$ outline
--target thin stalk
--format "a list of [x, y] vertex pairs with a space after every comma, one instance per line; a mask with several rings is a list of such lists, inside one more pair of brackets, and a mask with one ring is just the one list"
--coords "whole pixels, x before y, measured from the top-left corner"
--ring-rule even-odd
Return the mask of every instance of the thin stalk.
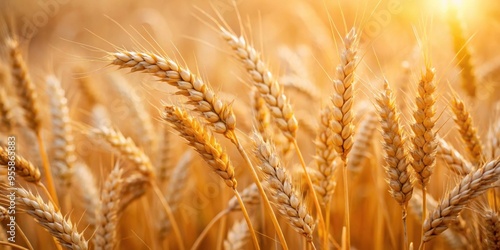
[[271, 218], [271, 220], [275, 229], [281, 244], [283, 250], [289, 250], [287, 245], [286, 240], [280, 226], [273, 209], [272, 208], [268, 198], [262, 186], [256, 171], [252, 164], [250, 159], [240, 143], [235, 134], [234, 136], [234, 142], [239, 152], [243, 157], [247, 163], [252, 174], [253, 179], [258, 189], [263, 202], [264, 206]]
[[[325, 232], [328, 236], [330, 233], [330, 207], [331, 203], [330, 200], [328, 200], [325, 209]], [[325, 249], [329, 249], [329, 242], [328, 237], [325, 237], [324, 242], [323, 248]]]
[[12, 247], [17, 249], [26, 250], [30, 250], [28, 249], [23, 247], [9, 242], [4, 241], [0, 241], [0, 245], [4, 245]]
[[227, 219], [228, 218], [224, 216], [220, 221], [220, 225], [218, 229], [217, 238], [217, 250], [222, 250], [223, 248], [226, 229]]
[[344, 165], [343, 168], [344, 195], [345, 203], [345, 228], [346, 232], [345, 239], [345, 246], [347, 250], [351, 249], [350, 248], [350, 214], [349, 197], [348, 186], [347, 171], [348, 173], [347, 164], [347, 158], [342, 157], [342, 161]]
[[152, 182], [151, 184], [156, 195], [159, 199], [162, 204], [167, 215], [169, 220], [170, 220], [177, 242], [178, 241], [180, 250], [185, 250], [185, 246], [183, 240], [181, 236], [180, 230], [174, 216], [170, 207], [165, 199], [156, 182]]
[[403, 225], [404, 241], [404, 250], [408, 250], [408, 243], [407, 226], [407, 219], [406, 221], [407, 215], [407, 208], [405, 204], [402, 208], [402, 221]]
[[246, 209], [243, 201], [238, 191], [234, 188], [233, 187], [233, 191], [240, 205], [241, 209], [242, 212], [246, 221], [251, 234], [251, 236], [255, 249], [260, 250], [260, 248], [258, 240], [250, 218]]
[[29, 240], [21, 228], [17, 223], [16, 226], [16, 227], [18, 231], [19, 231], [21, 236], [26, 243], [28, 247], [30, 250], [34, 250], [34, 249]]
[[49, 193], [52, 198], [51, 200], [53, 201], [55, 206], [58, 211], [60, 207], [52, 176], [52, 174], [47, 154], [46, 153], [41, 131], [37, 131], [36, 134], [39, 147], [40, 155], [42, 159], [42, 163], [47, 184]]
[[198, 249], [198, 248], [209, 231], [215, 224], [218, 221], [222, 218], [227, 214], [228, 214], [229, 210], [225, 209], [217, 214], [207, 225], [201, 233], [197, 238], [193, 244], [193, 245], [190, 250], [194, 250]]
[[419, 248], [419, 250], [424, 250], [425, 248], [425, 242], [423, 241], [424, 237], [424, 224], [427, 214], [427, 206], [426, 193], [426, 189], [424, 185], [422, 187], [422, 197], [423, 201], [422, 212], [422, 221], [421, 242]]
[[328, 241], [328, 231], [326, 231], [325, 221], [323, 216], [321, 207], [311, 179], [308, 173], [307, 172], [307, 168], [299, 147], [296, 139], [294, 139], [293, 142], [297, 155], [301, 164], [306, 177], [307, 183], [311, 192], [313, 196], [314, 203], [316, 207], [318, 216], [319, 218], [320, 226], [324, 231], [324, 235], [323, 235]]
[[311, 246], [313, 250], [316, 250], [316, 248], [313, 242], [311, 240], [310, 245]]

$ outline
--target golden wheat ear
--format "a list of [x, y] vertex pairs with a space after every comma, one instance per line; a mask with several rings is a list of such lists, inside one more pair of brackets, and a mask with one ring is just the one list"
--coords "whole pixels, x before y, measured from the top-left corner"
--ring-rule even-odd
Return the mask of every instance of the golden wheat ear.
[[428, 242], [443, 232], [448, 229], [449, 225], [454, 221], [467, 204], [471, 202], [475, 198], [481, 195], [494, 186], [491, 185], [500, 179], [500, 159], [491, 161], [474, 171], [465, 176], [440, 202], [436, 208], [425, 221], [423, 226], [424, 232], [422, 242]]

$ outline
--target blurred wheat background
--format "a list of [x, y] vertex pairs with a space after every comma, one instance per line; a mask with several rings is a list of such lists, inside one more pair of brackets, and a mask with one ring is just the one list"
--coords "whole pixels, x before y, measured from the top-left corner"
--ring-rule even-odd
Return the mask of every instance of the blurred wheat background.
[[[2, 181], [0, 249], [275, 249], [500, 249], [500, 224], [497, 181], [500, 176], [500, 48], [500, 2], [495, 0], [333, 0], [315, 1], [199, 0], [144, 1], [4, 0], [0, 2], [0, 160]], [[15, 242], [10, 241], [9, 227], [10, 161], [16, 166]]]

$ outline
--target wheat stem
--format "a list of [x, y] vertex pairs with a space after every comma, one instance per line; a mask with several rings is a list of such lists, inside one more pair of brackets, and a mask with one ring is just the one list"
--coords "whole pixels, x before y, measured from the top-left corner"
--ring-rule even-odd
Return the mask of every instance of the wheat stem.
[[42, 159], [42, 165], [44, 170], [44, 174], [47, 182], [47, 188], [49, 192], [51, 199], [54, 203], [56, 210], [59, 210], [59, 203], [57, 194], [52, 176], [52, 174], [47, 154], [46, 153], [44, 143], [42, 137], [42, 132], [38, 131], [36, 134], [37, 139], [39, 147], [40, 154]]
[[241, 210], [243, 214], [247, 224], [250, 231], [251, 236], [255, 249], [259, 250], [260, 248], [259, 243], [256, 236], [255, 231], [252, 224], [251, 220], [246, 209], [242, 199], [238, 191], [233, 186], [233, 191], [236, 197], [237, 198], [241, 208]]

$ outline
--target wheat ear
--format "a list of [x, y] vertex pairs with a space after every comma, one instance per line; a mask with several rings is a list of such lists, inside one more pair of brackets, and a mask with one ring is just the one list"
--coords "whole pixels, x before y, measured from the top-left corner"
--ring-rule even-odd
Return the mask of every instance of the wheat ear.
[[171, 139], [170, 131], [168, 131], [170, 127], [166, 124], [162, 124], [161, 130], [162, 134], [158, 145], [157, 154], [157, 165], [156, 163], [158, 180], [162, 184], [167, 182], [170, 178], [171, 172], [172, 151], [173, 147]]
[[302, 196], [297, 194], [292, 184], [292, 180], [281, 165], [281, 161], [277, 155], [274, 148], [269, 143], [264, 141], [262, 137], [255, 133], [254, 138], [255, 148], [254, 152], [259, 161], [259, 169], [265, 180], [269, 183], [268, 187], [271, 194], [275, 201], [274, 205], [278, 210], [287, 220], [291, 227], [304, 237], [307, 241], [312, 243], [315, 224], [313, 217], [310, 214], [302, 198]]
[[214, 129], [215, 132], [223, 134], [230, 139], [234, 141], [234, 132], [236, 124], [236, 119], [232, 110], [231, 105], [218, 98], [215, 93], [208, 84], [204, 83], [203, 80], [185, 68], [180, 67], [177, 63], [170, 59], [151, 53], [145, 53], [126, 51], [111, 53], [113, 59], [112, 64], [120, 66], [122, 68], [131, 68], [131, 72], [138, 71], [143, 71], [157, 76], [160, 80], [178, 88], [179, 90], [176, 94], [186, 96], [190, 99], [188, 103], [196, 107], [196, 111], [200, 112]]
[[[41, 178], [40, 170], [36, 167], [29, 161], [24, 158], [20, 155], [16, 153], [14, 162], [15, 166], [15, 172], [28, 182], [39, 183]], [[0, 146], [0, 165], [9, 166], [9, 162], [11, 161], [12, 155], [10, 155], [7, 147]]]
[[16, 91], [18, 96], [18, 101], [24, 112], [26, 125], [35, 132], [39, 131], [41, 127], [41, 119], [38, 105], [38, 97], [35, 86], [31, 80], [27, 67], [21, 53], [19, 46], [18, 41], [10, 38], [7, 42], [9, 50], [11, 62], [11, 67], [14, 85]]
[[453, 96], [451, 103], [452, 110], [454, 114], [454, 120], [459, 130], [462, 140], [465, 144], [468, 152], [470, 156], [471, 162], [475, 165], [482, 163], [484, 161], [482, 144], [476, 129], [472, 121], [472, 117], [466, 108], [462, 100], [457, 96]]
[[377, 99], [378, 112], [380, 117], [380, 122], [382, 130], [382, 136], [384, 141], [385, 161], [384, 167], [386, 172], [391, 196], [402, 206], [402, 217], [404, 232], [404, 249], [407, 249], [408, 245], [406, 226], [407, 206], [413, 192], [413, 185], [409, 169], [411, 161], [410, 154], [408, 153], [406, 137], [400, 124], [399, 113], [396, 108], [394, 95], [387, 82], [384, 82], [384, 90]]
[[14, 122], [11, 111], [12, 106], [11, 108], [9, 101], [7, 99], [6, 93], [4, 89], [0, 89], [0, 131], [2, 131], [8, 133], [12, 130], [14, 126]]
[[55, 174], [64, 186], [65, 188], [69, 188], [71, 186], [73, 166], [76, 160], [75, 148], [70, 121], [68, 103], [63, 89], [59, 80], [54, 76], [48, 76], [46, 79], [48, 97], [50, 95], [50, 106], [53, 139], [52, 149], [53, 153], [53, 158], [52, 167], [56, 170]]
[[95, 210], [98, 206], [99, 202], [99, 191], [96, 184], [95, 178], [88, 166], [85, 163], [77, 162], [74, 167], [74, 171], [72, 176], [74, 185], [72, 185], [73, 194], [77, 200], [82, 202], [83, 207], [85, 210], [85, 216], [89, 225], [93, 227], [95, 226]]
[[226, 185], [232, 189], [240, 204], [249, 229], [252, 235], [252, 238], [255, 248], [259, 249], [259, 244], [254, 231], [250, 218], [247, 213], [242, 200], [236, 188], [237, 182], [234, 176], [234, 168], [231, 163], [227, 154], [222, 148], [213, 135], [205, 127], [192, 117], [185, 111], [178, 107], [174, 106], [166, 106], [163, 116], [164, 119], [172, 124], [172, 125], [187, 141], [203, 158], [207, 163], [224, 181]]
[[238, 36], [220, 26], [221, 34], [238, 58], [243, 64], [252, 79], [253, 83], [266, 103], [275, 123], [288, 140], [294, 144], [297, 155], [301, 163], [303, 169], [306, 173], [308, 186], [311, 190], [316, 208], [320, 218], [320, 222], [324, 228], [324, 221], [320, 205], [311, 180], [306, 171], [306, 165], [296, 140], [296, 135], [298, 128], [298, 123], [292, 108], [280, 84], [274, 78], [272, 74], [254, 47], [247, 43], [243, 36]]
[[348, 166], [351, 172], [360, 172], [364, 162], [370, 155], [370, 150], [373, 145], [373, 141], [376, 135], [375, 130], [376, 132], [379, 122], [376, 113], [371, 111], [366, 114], [364, 119], [361, 122], [357, 130], [354, 144], [350, 153], [349, 165]]
[[481, 195], [491, 188], [493, 183], [497, 181], [500, 177], [500, 158], [487, 163], [483, 166], [465, 176], [456, 187], [451, 190], [440, 202], [437, 207], [424, 222], [424, 233], [422, 239], [422, 243], [428, 242], [440, 234], [448, 228], [449, 224], [454, 221], [466, 205], [476, 197]]
[[38, 99], [34, 83], [31, 81], [27, 67], [21, 53], [18, 42], [17, 40], [10, 38], [7, 41], [11, 63], [11, 71], [12, 71], [14, 87], [17, 93], [18, 99], [24, 112], [25, 121], [27, 126], [36, 133], [40, 155], [42, 159], [45, 178], [46, 179], [49, 193], [54, 202], [56, 207], [59, 207], [59, 204], [57, 194], [52, 176], [52, 172], [42, 137], [40, 113], [38, 109]]
[[143, 104], [144, 102], [139, 95], [136, 86], [131, 86], [126, 79], [118, 75], [110, 75], [108, 83], [109, 82], [117, 98], [124, 101], [129, 109], [129, 118], [127, 118], [134, 130], [135, 139], [143, 148], [150, 149], [155, 145], [153, 124], [152, 123], [150, 117], [146, 108]]
[[484, 224], [483, 228], [486, 239], [485, 241], [486, 245], [485, 247], [488, 249], [500, 249], [500, 218], [497, 212], [496, 212], [491, 209], [487, 209], [483, 214], [485, 224]]
[[315, 190], [322, 198], [324, 204], [329, 203], [335, 187], [336, 183], [334, 179], [335, 173], [339, 165], [334, 163], [337, 156], [334, 144], [334, 134], [330, 126], [333, 117], [332, 116], [331, 108], [327, 106], [321, 110], [320, 117], [319, 128], [315, 142], [316, 151], [315, 156], [316, 165], [318, 172], [316, 180]]
[[250, 232], [249, 232], [244, 220], [240, 220], [240, 221], [235, 222], [227, 234], [227, 238], [224, 241], [224, 250], [241, 250], [245, 249], [245, 247], [250, 239]]
[[334, 91], [331, 98], [332, 104], [332, 119], [330, 127], [333, 133], [333, 139], [335, 150], [341, 159], [343, 167], [343, 184], [344, 197], [346, 236], [346, 247], [350, 250], [350, 216], [349, 201], [347, 159], [348, 154], [352, 148], [353, 142], [354, 126], [352, 122], [353, 118], [352, 108], [353, 100], [353, 85], [355, 80], [355, 76], [354, 72], [358, 62], [357, 53], [357, 49], [358, 42], [356, 29], [352, 28], [343, 40], [344, 48], [341, 52], [341, 61], [336, 70], [336, 76], [333, 82]]
[[438, 142], [438, 149], [437, 153], [445, 162], [450, 170], [460, 176], [464, 176], [468, 174], [472, 171], [473, 167], [472, 163], [463, 158], [463, 156], [443, 139], [439, 137]]
[[280, 84], [276, 81], [264, 62], [262, 61], [258, 52], [250, 45], [246, 41], [242, 36], [239, 37], [224, 28], [220, 27], [222, 36], [233, 50], [240, 61], [241, 61], [252, 78], [254, 84], [265, 101], [271, 113], [273, 118], [277, 125], [287, 138], [291, 140], [295, 138], [298, 127], [298, 124], [291, 106], [282, 89]]
[[[171, 177], [166, 190], [165, 197], [170, 205], [173, 213], [176, 211], [186, 188], [188, 182], [189, 172], [189, 166], [192, 161], [193, 156], [191, 151], [186, 151], [181, 157], [172, 171]], [[160, 222], [160, 238], [161, 240], [165, 239], [171, 227], [170, 222], [167, 218], [163, 218]]]
[[30, 215], [43, 227], [58, 240], [61, 245], [67, 249], [81, 250], [88, 249], [88, 243], [82, 234], [77, 231], [76, 227], [70, 220], [65, 218], [62, 214], [55, 209], [54, 205], [50, 202], [45, 203], [43, 199], [38, 194], [36, 196], [29, 191], [23, 188], [17, 188], [16, 194], [20, 203], [26, 207], [25, 210]]
[[99, 204], [96, 210], [96, 228], [93, 240], [94, 248], [99, 250], [103, 249], [110, 250], [116, 248], [118, 242], [117, 239], [117, 230], [121, 196], [121, 191], [123, 187], [123, 170], [117, 164], [111, 172], [105, 182], [101, 191], [101, 196]]

